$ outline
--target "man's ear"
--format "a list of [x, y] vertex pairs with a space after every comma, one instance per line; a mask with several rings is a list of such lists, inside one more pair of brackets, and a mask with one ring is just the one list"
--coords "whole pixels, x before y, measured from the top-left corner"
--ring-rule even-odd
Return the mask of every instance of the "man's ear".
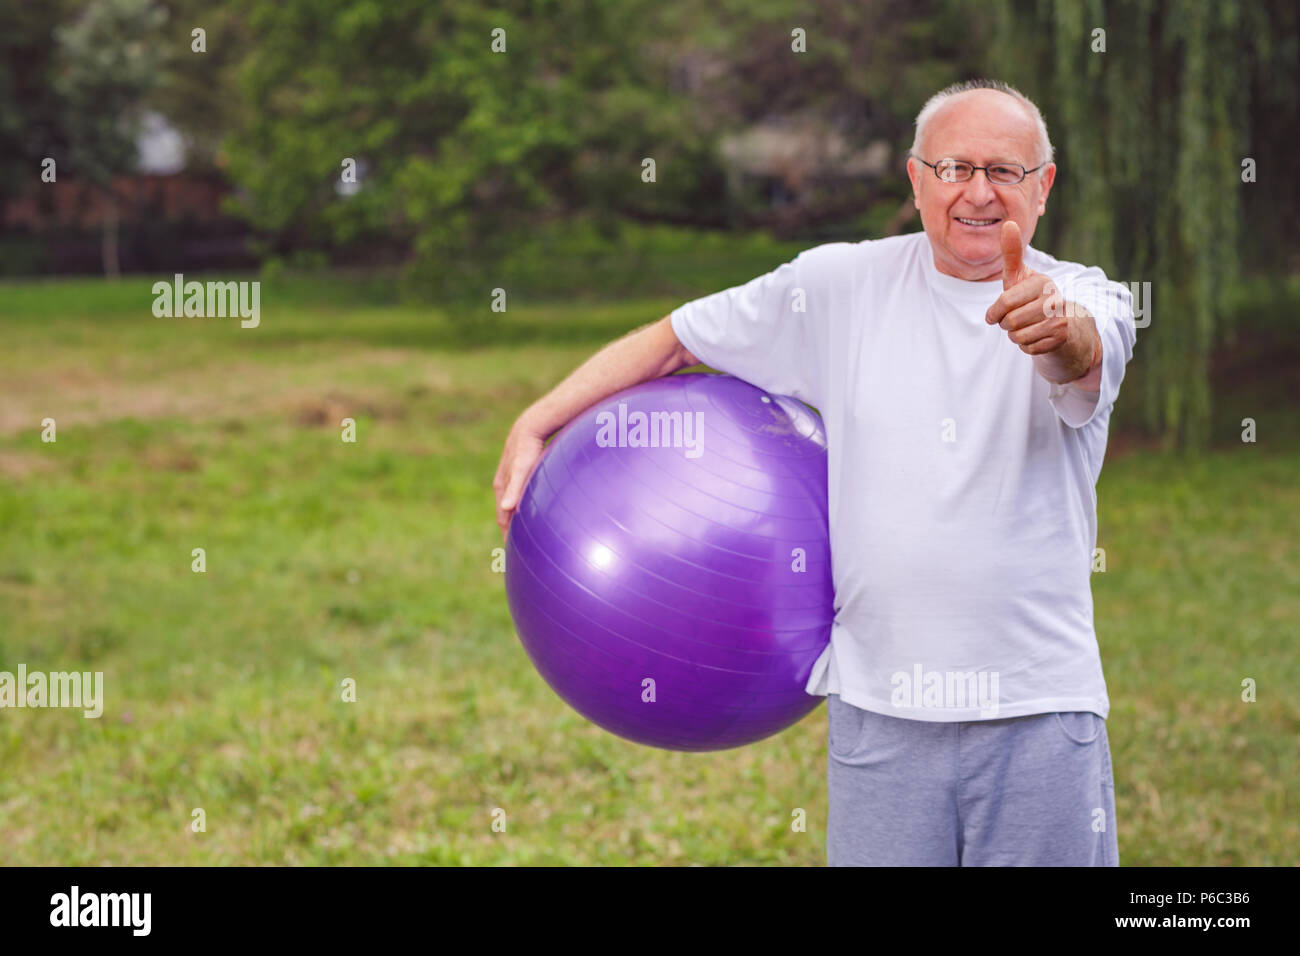
[[919, 210], [919, 171], [921, 167], [919, 162], [912, 157], [908, 157], [906, 164], [907, 173], [912, 186], [914, 197], [914, 206]]
[[1057, 168], [1056, 163], [1049, 163], [1040, 171], [1041, 191], [1038, 213], [1041, 217], [1045, 212], [1045, 207], [1048, 195], [1053, 185]]

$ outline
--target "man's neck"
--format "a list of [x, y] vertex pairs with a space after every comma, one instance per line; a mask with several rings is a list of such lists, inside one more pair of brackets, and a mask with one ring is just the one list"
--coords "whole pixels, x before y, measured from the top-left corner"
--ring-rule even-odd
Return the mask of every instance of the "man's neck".
[[996, 259], [989, 263], [984, 263], [976, 265], [960, 264], [950, 264], [942, 262], [936, 254], [934, 260], [935, 268], [942, 274], [968, 281], [977, 282], [992, 281], [1001, 277], [1002, 272], [1000, 259]]

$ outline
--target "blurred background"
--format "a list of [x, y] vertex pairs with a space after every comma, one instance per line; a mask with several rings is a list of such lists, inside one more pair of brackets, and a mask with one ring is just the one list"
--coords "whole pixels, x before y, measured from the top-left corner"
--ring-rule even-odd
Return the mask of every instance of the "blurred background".
[[[0, 711], [0, 863], [823, 863], [825, 713], [752, 748], [709, 756], [651, 752], [608, 736], [566, 709], [530, 668], [505, 610], [490, 480], [513, 417], [598, 347], [696, 297], [749, 280], [821, 242], [876, 238], [919, 229], [904, 166], [915, 114], [931, 93], [954, 81], [987, 75], [1014, 83], [1043, 109], [1061, 168], [1034, 246], [1149, 288], [1148, 313], [1114, 413], [1098, 501], [1105, 570], [1094, 575], [1098, 633], [1109, 686], [1122, 862], [1145, 864], [1295, 864], [1300, 508], [1300, 232], [1294, 154], [1300, 143], [1300, 15], [1294, 2], [819, 0], [420, 2], [416, 0], [0, 0], [0, 670], [103, 670], [108, 701], [101, 720], [55, 711]], [[260, 326], [220, 317], [157, 317], [152, 284], [174, 277], [260, 283]], [[808, 811], [808, 831], [791, 832], [792, 808]], [[495, 807], [511, 820], [505, 834], [490, 829]], [[342, 681], [356, 680], [357, 701], [341, 701]]]

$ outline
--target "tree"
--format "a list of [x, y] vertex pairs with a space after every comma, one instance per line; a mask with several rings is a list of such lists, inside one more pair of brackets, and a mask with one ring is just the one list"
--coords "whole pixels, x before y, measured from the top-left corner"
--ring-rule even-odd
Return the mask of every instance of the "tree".
[[[890, 145], [889, 171], [877, 179], [838, 184], [787, 220], [789, 227], [805, 235], [814, 215], [824, 235], [828, 216], [847, 228], [842, 237], [861, 236], [862, 214], [878, 203], [897, 229], [916, 218], [903, 162], [912, 140], [912, 121], [919, 106], [935, 91], [979, 66], [983, 50], [970, 43], [970, 12], [951, 0], [874, 0], [870, 3], [845, 3], [827, 0], [685, 0], [672, 4], [670, 43], [704, 66], [710, 78], [695, 94], [693, 108], [706, 116], [712, 129], [720, 134], [770, 119], [811, 119], [825, 131], [833, 131], [857, 153], [880, 141]], [[752, 220], [751, 210], [738, 209], [737, 221]]]
[[[626, 210], [652, 191], [640, 187], [641, 159], [652, 155], [662, 168], [704, 136], [649, 65], [639, 44], [654, 31], [660, 5], [652, 0], [500, 3], [487, 8], [472, 4], [430, 4], [422, 0], [283, 0], [244, 0], [238, 7], [250, 48], [238, 71], [246, 120], [224, 143], [231, 175], [241, 190], [237, 210], [267, 237], [268, 250], [303, 245], [389, 243], [411, 247], [423, 286], [437, 288], [464, 263], [491, 261], [543, 220], [596, 204]], [[685, 177], [660, 177], [657, 203], [688, 205], [697, 164], [681, 163]], [[355, 161], [356, 189], [346, 187], [347, 159]]]
[[138, 142], [146, 96], [156, 86], [166, 57], [158, 32], [167, 14], [149, 0], [91, 0], [74, 21], [56, 29], [55, 91], [59, 100], [59, 115], [67, 137], [67, 159], [74, 175], [84, 176], [101, 193], [105, 210], [102, 225], [102, 254], [105, 274], [115, 278], [120, 272], [117, 243], [118, 198], [113, 184], [114, 176], [134, 170], [138, 160]]
[[[1285, 152], [1293, 146], [1252, 140], [1251, 125], [1295, 130], [1296, 14], [1293, 2], [1243, 3], [1236, 0], [1143, 0], [1133, 3], [1044, 4], [1025, 0], [1000, 0], [985, 9], [993, 28], [986, 71], [1016, 85], [1039, 103], [1051, 127], [1060, 170], [1047, 226], [1055, 244], [1067, 257], [1098, 263], [1114, 278], [1152, 284], [1150, 327], [1138, 332], [1144, 368], [1143, 408], [1147, 426], [1162, 435], [1166, 447], [1194, 451], [1207, 445], [1210, 411], [1208, 356], [1225, 329], [1229, 291], [1242, 262], [1243, 159], [1263, 149], [1278, 160], [1270, 176], [1293, 179]], [[1272, 214], [1259, 221], [1271, 233], [1295, 236], [1294, 207], [1278, 208], [1275, 190]], [[1267, 115], [1274, 105], [1289, 100], [1292, 111], [1284, 118]], [[1280, 187], [1294, 200], [1293, 182]]]
[[66, 141], [53, 83], [54, 61], [54, 31], [63, 14], [63, 5], [53, 2], [6, 6], [0, 14], [0, 199], [27, 191], [39, 179], [41, 161], [63, 155]]
[[[169, 12], [162, 38], [167, 49], [174, 52], [165, 58], [165, 67], [158, 83], [148, 97], [150, 107], [167, 118], [169, 124], [183, 134], [186, 150], [186, 170], [191, 173], [218, 173], [226, 161], [221, 149], [222, 140], [240, 126], [244, 112], [256, 112], [259, 104], [245, 101], [239, 94], [236, 72], [255, 39], [246, 33], [239, 11], [230, 5], [214, 4], [207, 0], [157, 0]], [[194, 31], [201, 28], [202, 45], [198, 44]]]

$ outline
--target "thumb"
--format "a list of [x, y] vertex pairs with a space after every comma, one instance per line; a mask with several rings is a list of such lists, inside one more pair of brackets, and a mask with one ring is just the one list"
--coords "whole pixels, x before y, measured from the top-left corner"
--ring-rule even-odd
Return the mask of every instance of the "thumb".
[[512, 472], [506, 489], [501, 500], [501, 508], [508, 510], [513, 510], [519, 505], [528, 482], [537, 464], [535, 460], [527, 466], [517, 465]]
[[500, 507], [505, 510], [512, 510], [516, 508], [521, 497], [522, 485], [521, 477], [518, 473], [514, 473], [511, 478], [508, 485], [501, 498]]
[[1018, 224], [1014, 220], [1008, 219], [1003, 222], [1001, 229], [1000, 238], [1003, 260], [1003, 280], [1004, 290], [1013, 287], [1022, 277], [1024, 272], [1022, 239]]

